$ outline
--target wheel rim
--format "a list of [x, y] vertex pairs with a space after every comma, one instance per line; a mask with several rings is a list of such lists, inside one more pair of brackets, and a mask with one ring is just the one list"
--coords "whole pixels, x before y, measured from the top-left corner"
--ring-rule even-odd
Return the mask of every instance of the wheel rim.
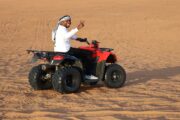
[[116, 70], [117, 71], [113, 71], [111, 74], [111, 81], [114, 82], [119, 82], [122, 77], [121, 74], [121, 72]]
[[47, 84], [45, 83], [50, 82], [50, 78], [46, 79], [48, 78], [45, 78], [47, 74], [46, 72], [43, 72], [41, 76], [40, 77], [40, 82], [44, 84]]

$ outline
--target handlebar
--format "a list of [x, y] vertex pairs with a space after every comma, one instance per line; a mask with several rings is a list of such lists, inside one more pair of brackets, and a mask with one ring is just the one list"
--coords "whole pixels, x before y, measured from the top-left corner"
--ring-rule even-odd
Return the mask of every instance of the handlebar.
[[97, 45], [99, 43], [101, 43], [95, 40], [91, 40], [91, 44], [88, 39], [85, 41], [89, 46], [90, 44]]

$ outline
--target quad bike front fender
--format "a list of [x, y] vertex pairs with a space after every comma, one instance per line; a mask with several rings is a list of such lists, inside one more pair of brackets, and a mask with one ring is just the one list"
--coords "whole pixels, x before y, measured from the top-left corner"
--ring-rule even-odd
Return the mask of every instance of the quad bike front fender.
[[97, 52], [98, 60], [98, 62], [107, 61], [105, 62], [111, 63], [115, 63], [117, 60], [116, 56], [114, 56], [116, 55], [111, 52]]

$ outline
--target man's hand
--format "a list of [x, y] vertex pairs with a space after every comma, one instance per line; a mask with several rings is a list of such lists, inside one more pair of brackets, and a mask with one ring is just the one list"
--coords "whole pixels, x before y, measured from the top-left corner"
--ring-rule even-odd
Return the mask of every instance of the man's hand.
[[80, 22], [77, 27], [78, 31], [79, 30], [84, 27], [84, 21], [80, 21]]

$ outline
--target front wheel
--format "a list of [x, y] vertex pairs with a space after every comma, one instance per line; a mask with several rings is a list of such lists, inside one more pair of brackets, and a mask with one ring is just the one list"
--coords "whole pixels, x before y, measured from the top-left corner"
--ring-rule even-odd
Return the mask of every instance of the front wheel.
[[126, 73], [125, 71], [120, 65], [116, 64], [110, 64], [112, 65], [108, 65], [106, 69], [105, 76], [105, 81], [104, 81], [106, 86], [112, 88], [118, 88], [123, 86], [126, 80]]
[[79, 90], [81, 82], [81, 74], [79, 70], [75, 67], [64, 67], [66, 68], [61, 68], [61, 69], [56, 71], [53, 77], [52, 84], [53, 84], [53, 88], [57, 91], [61, 93], [70, 93], [77, 92]]

